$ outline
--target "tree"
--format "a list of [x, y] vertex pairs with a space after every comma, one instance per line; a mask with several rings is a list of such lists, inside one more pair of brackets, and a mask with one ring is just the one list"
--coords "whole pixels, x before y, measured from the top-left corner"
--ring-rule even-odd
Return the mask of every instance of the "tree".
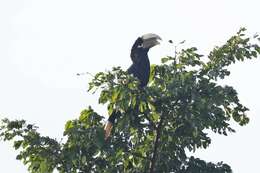
[[103, 128], [102, 117], [90, 107], [82, 111], [78, 119], [68, 121], [65, 126], [64, 135], [67, 139], [61, 142], [41, 135], [37, 132], [37, 127], [31, 124], [27, 124], [25, 120], [17, 120], [13, 121], [6, 119], [2, 120], [0, 131], [0, 137], [5, 141], [14, 141], [14, 148], [20, 151], [16, 158], [23, 161], [27, 165], [30, 172], [35, 173], [47, 173], [57, 169], [60, 173], [77, 172], [149, 172], [200, 173], [232, 173], [230, 166], [221, 162], [216, 164], [207, 162], [198, 158], [186, 156], [187, 151], [194, 151], [199, 148], [207, 148], [212, 141], [205, 130], [211, 130], [216, 133], [223, 135], [236, 131], [228, 124], [232, 119], [242, 126], [250, 122], [246, 114], [247, 108], [240, 103], [236, 91], [233, 87], [220, 85], [216, 82], [231, 74], [227, 68], [230, 64], [247, 59], [256, 58], [260, 53], [260, 48], [256, 41], [260, 40], [259, 36], [255, 35], [252, 39], [244, 35], [245, 29], [241, 28], [237, 34], [229, 39], [224, 45], [214, 48], [209, 54], [206, 60], [202, 61], [203, 55], [200, 55], [195, 47], [184, 49], [174, 55], [162, 58], [162, 64], [152, 66], [149, 85], [145, 88], [140, 90], [138, 80], [124, 71], [119, 67], [114, 67], [111, 71], [97, 73], [89, 83], [89, 91], [94, 93], [100, 91], [99, 104], [106, 104], [110, 115], [115, 109], [123, 114], [117, 121], [110, 138], [105, 141]]

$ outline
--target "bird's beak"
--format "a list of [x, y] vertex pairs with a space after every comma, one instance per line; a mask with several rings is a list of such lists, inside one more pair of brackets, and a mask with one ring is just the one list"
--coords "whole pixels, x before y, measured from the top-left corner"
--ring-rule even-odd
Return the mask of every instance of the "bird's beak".
[[158, 41], [162, 40], [161, 37], [155, 34], [149, 33], [150, 34], [146, 34], [142, 36], [141, 37], [143, 41], [143, 48], [151, 48], [155, 46], [160, 44], [160, 42]]

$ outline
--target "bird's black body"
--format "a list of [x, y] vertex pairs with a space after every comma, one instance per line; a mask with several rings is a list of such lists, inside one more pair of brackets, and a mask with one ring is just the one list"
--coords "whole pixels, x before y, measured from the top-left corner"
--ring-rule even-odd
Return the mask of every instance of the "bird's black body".
[[148, 56], [148, 52], [149, 50], [148, 48], [144, 48], [141, 46], [143, 42], [141, 38], [138, 38], [132, 47], [131, 52], [131, 58], [133, 63], [129, 68], [128, 70], [127, 70], [129, 74], [132, 74], [140, 80], [140, 86], [142, 87], [146, 86], [149, 80], [150, 68], [150, 64]]
[[[148, 54], [149, 48], [143, 48], [142, 43], [143, 45], [143, 41], [142, 38], [139, 37], [135, 42], [132, 47], [131, 51], [131, 55], [132, 65], [128, 68], [127, 72], [130, 74], [133, 74], [133, 76], [138, 78], [140, 81], [140, 87], [142, 88], [146, 86], [149, 80], [150, 70], [150, 62], [148, 56]], [[110, 116], [108, 120], [109, 122], [114, 123], [116, 118], [122, 115], [121, 114], [119, 111], [114, 111]]]

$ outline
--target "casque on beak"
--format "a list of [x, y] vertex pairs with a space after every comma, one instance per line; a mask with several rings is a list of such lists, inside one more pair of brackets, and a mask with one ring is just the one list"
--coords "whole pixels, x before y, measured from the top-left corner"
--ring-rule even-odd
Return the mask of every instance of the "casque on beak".
[[158, 41], [162, 40], [161, 37], [155, 34], [151, 33], [147, 34], [146, 34], [142, 36], [141, 37], [143, 41], [143, 45], [142, 43], [143, 48], [148, 48], [148, 49], [160, 44], [160, 42]]

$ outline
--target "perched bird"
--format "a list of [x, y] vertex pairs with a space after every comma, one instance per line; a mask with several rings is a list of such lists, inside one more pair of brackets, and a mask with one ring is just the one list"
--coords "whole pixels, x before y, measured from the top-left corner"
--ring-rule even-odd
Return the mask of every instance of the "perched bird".
[[[132, 61], [132, 65], [128, 68], [127, 72], [140, 80], [140, 87], [142, 88], [147, 85], [148, 81], [149, 81], [150, 69], [150, 62], [148, 56], [148, 51], [153, 47], [161, 43], [158, 41], [162, 39], [159, 36], [155, 34], [149, 33], [137, 38], [135, 42], [132, 47], [130, 56]], [[104, 129], [105, 131], [105, 139], [107, 139], [110, 135], [112, 128], [116, 118], [117, 118], [122, 114], [118, 111], [114, 111], [110, 116]]]

